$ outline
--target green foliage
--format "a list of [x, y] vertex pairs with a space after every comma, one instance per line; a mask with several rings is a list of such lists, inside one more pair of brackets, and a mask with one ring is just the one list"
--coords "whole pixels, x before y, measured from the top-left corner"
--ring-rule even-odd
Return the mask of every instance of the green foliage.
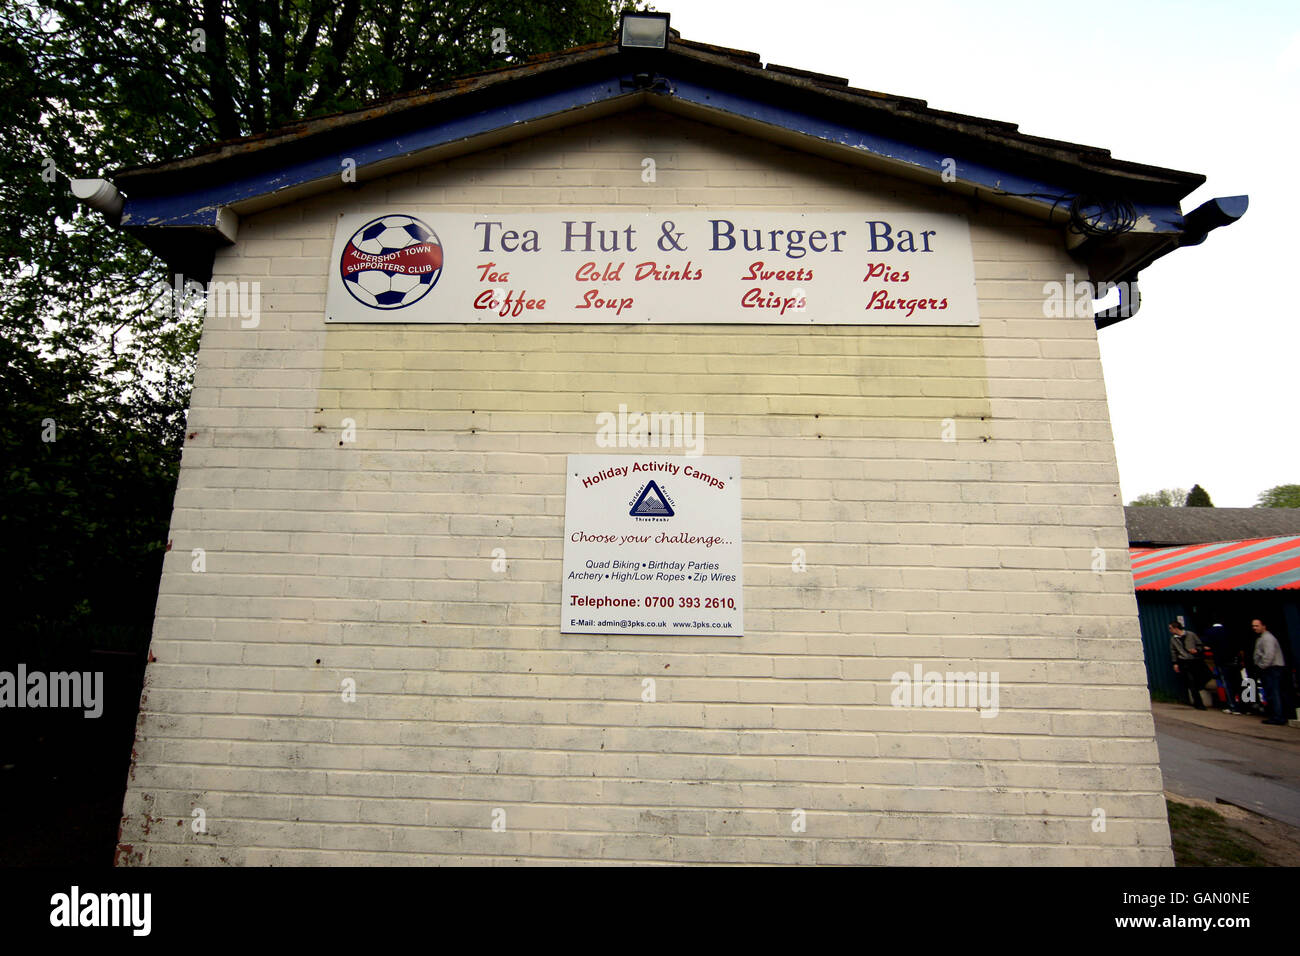
[[1174, 488], [1172, 489], [1163, 489], [1154, 493], [1148, 493], [1140, 495], [1129, 503], [1129, 506], [1182, 507], [1187, 503], [1188, 492], [1184, 489]]
[[1185, 502], [1185, 507], [1214, 507], [1209, 494], [1199, 484], [1195, 484], [1186, 497]]
[[[171, 508], [200, 321], [193, 308], [170, 308], [157, 289], [173, 277], [136, 242], [78, 206], [69, 194], [68, 178], [109, 177], [117, 169], [188, 155], [217, 140], [262, 132], [301, 118], [354, 108], [379, 97], [438, 84], [456, 75], [519, 63], [531, 56], [613, 37], [619, 4], [606, 0], [437, 2], [433, 0], [142, 0], [106, 7], [97, 0], [0, 0], [0, 96], [9, 111], [0, 133], [0, 259], [0, 385], [6, 414], [0, 428], [4, 489], [0, 493], [0, 546], [25, 569], [8, 616], [11, 633], [58, 634], [91, 624], [149, 626]], [[42, 441], [46, 419], [55, 421], [56, 441]]]
[[1300, 484], [1286, 484], [1273, 487], [1260, 493], [1255, 507], [1266, 508], [1300, 508]]
[[0, 488], [0, 546], [21, 575], [22, 585], [11, 590], [7, 608], [11, 635], [40, 635], [48, 645], [76, 630], [106, 631], [129, 626], [143, 639], [150, 625], [184, 425], [182, 398], [189, 389], [178, 373], [128, 404], [102, 400], [105, 390], [74, 361], [47, 361], [0, 338], [0, 391], [5, 405], [0, 437], [5, 479]]

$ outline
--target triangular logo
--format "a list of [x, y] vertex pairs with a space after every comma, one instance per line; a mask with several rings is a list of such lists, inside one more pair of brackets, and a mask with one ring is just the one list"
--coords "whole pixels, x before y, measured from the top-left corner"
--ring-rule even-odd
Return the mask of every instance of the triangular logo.
[[651, 479], [629, 512], [630, 516], [649, 517], [674, 517], [674, 511], [655, 482]]

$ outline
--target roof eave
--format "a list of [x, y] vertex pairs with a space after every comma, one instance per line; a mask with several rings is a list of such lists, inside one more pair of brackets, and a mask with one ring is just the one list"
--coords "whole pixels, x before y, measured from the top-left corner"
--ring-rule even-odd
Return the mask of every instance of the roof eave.
[[[1015, 125], [931, 109], [923, 101], [850, 88], [844, 79], [773, 65], [763, 68], [757, 55], [677, 39], [664, 51], [620, 51], [615, 44], [599, 44], [456, 80], [433, 90], [393, 97], [360, 110], [309, 120], [266, 134], [223, 143], [187, 158], [123, 170], [114, 179], [127, 195], [122, 226], [145, 239], [148, 245], [194, 259], [184, 247], [192, 242], [201, 250], [230, 237], [217, 228], [219, 218], [248, 213], [346, 185], [339, 168], [350, 158], [357, 183], [420, 165], [646, 104], [850, 163], [944, 188], [1060, 226], [1069, 220], [1070, 197], [1119, 198], [1133, 203], [1136, 225], [1122, 237], [1081, 243], [1074, 251], [1094, 281], [1120, 281], [1181, 244], [1185, 226], [1178, 201], [1205, 181], [1202, 175], [1116, 160], [1105, 150], [1020, 134]], [[152, 230], [170, 234], [164, 241], [150, 240]]]

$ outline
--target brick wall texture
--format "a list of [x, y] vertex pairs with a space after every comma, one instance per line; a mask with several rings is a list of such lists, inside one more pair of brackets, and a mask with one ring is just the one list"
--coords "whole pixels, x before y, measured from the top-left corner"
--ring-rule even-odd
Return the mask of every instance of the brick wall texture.
[[[1059, 232], [964, 198], [663, 114], [633, 111], [246, 216], [236, 245], [217, 254], [215, 281], [260, 282], [262, 316], [255, 329], [233, 316], [210, 316], [205, 323], [118, 851], [121, 864], [510, 864], [515, 862], [869, 864], [1172, 864], [1097, 336], [1090, 318], [1044, 318], [1043, 284], [1083, 270], [1064, 253]], [[412, 213], [704, 208], [845, 211], [947, 210], [970, 218], [981, 316], [980, 327], [452, 325], [325, 325], [323, 308], [336, 218], [398, 207]], [[742, 457], [745, 633], [742, 638], [560, 635], [565, 455], [596, 452], [597, 413], [630, 410], [703, 412], [706, 454]], [[892, 707], [890, 676], [922, 669], [998, 674], [1000, 710]], [[642, 183], [642, 158], [656, 159], [657, 182]], [[655, 702], [642, 701], [644, 678], [656, 679]], [[355, 421], [355, 442], [342, 441], [343, 419]], [[493, 571], [495, 548], [507, 553], [506, 571]]]

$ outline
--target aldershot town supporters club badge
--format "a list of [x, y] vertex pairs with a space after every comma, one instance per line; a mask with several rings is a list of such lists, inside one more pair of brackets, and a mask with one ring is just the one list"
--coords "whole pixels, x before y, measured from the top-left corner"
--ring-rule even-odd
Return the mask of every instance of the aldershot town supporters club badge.
[[344, 286], [355, 300], [370, 308], [388, 311], [406, 308], [423, 299], [437, 283], [443, 264], [443, 247], [429, 224], [409, 215], [395, 214], [379, 217], [365, 224], [354, 233], [344, 248], [339, 265]]

